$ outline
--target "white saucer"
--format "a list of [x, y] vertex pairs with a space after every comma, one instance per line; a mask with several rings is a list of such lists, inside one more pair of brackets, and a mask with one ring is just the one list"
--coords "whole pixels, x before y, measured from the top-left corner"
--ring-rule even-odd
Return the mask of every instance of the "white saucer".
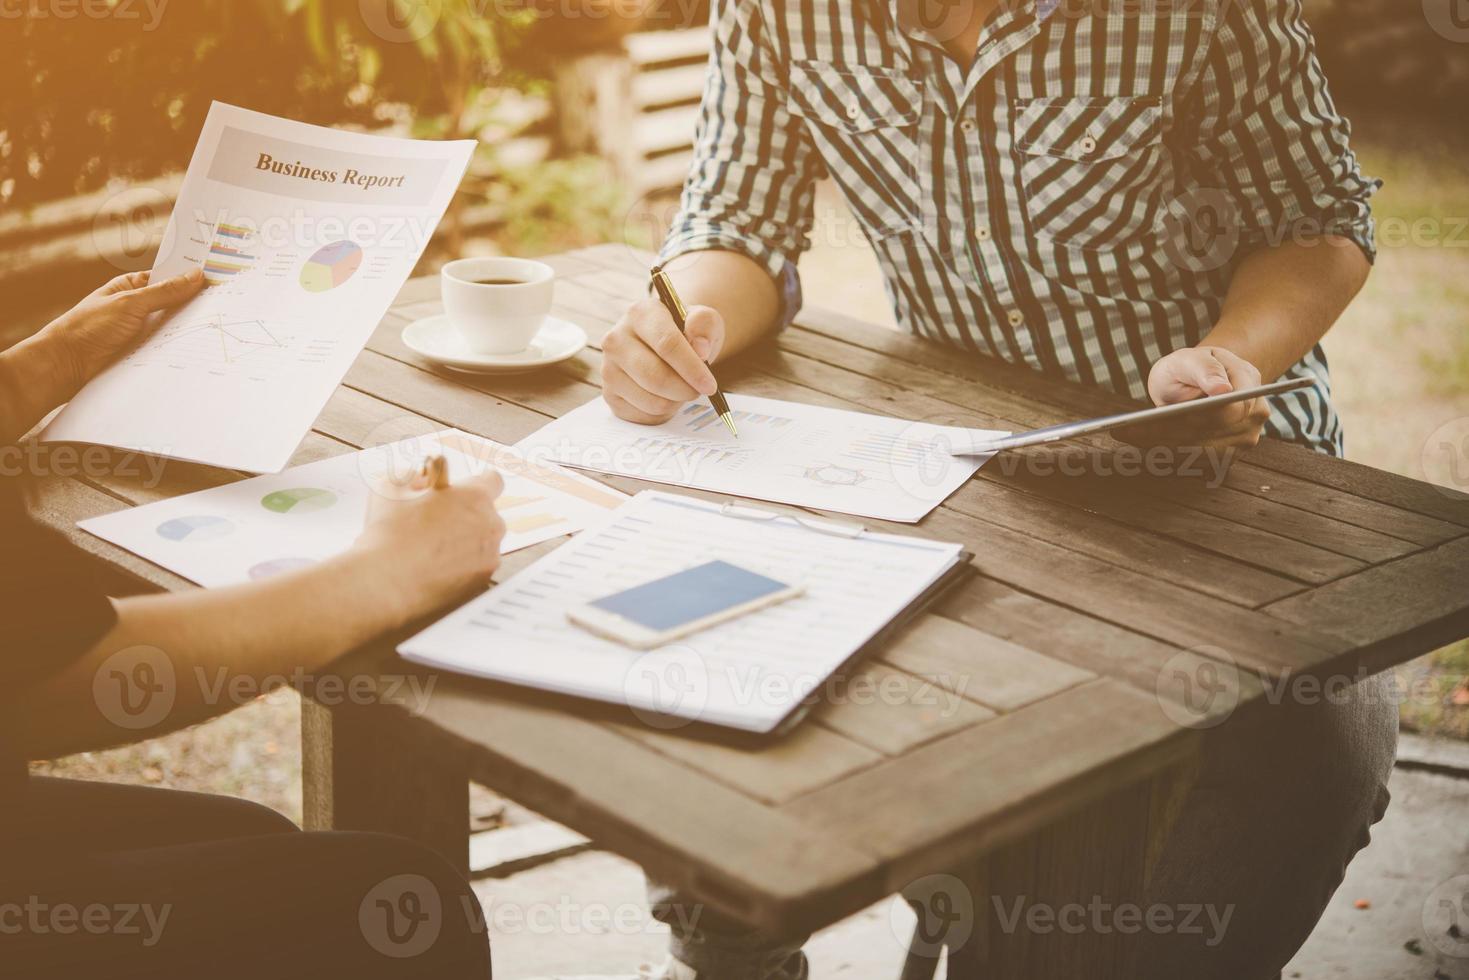
[[439, 365], [463, 372], [483, 374], [504, 374], [526, 372], [561, 362], [574, 356], [585, 347], [587, 340], [584, 330], [570, 322], [549, 316], [525, 350], [508, 354], [481, 354], [468, 350], [458, 332], [452, 326], [445, 315], [439, 314], [414, 321], [403, 329], [402, 339], [409, 348]]

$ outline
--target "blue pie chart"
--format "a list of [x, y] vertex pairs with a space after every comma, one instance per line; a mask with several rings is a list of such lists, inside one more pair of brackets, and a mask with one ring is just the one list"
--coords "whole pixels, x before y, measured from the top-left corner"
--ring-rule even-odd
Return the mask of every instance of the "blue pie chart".
[[160, 537], [177, 542], [198, 542], [219, 538], [229, 534], [234, 530], [234, 523], [224, 518], [213, 515], [190, 515], [165, 521], [156, 528], [156, 532]]

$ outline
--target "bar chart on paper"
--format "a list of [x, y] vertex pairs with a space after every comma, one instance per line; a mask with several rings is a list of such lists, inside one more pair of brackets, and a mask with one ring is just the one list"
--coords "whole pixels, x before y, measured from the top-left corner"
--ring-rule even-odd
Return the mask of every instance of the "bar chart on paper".
[[242, 224], [220, 221], [215, 225], [203, 266], [207, 285], [212, 286], [222, 285], [253, 268], [257, 259], [256, 249], [253, 243], [254, 234], [250, 228]]
[[523, 440], [518, 447], [534, 458], [548, 458], [573, 466], [664, 483], [896, 521], [915, 522], [961, 485], [984, 461], [983, 457], [953, 457], [941, 448], [959, 437], [972, 438], [971, 430], [747, 396], [728, 395], [739, 438], [726, 431], [712, 407], [698, 402], [686, 406], [661, 426], [643, 426], [617, 419], [601, 398], [589, 402]]
[[[678, 414], [688, 431], [698, 433], [715, 426], [722, 426], [722, 420], [713, 407], [702, 403], [690, 403]], [[765, 413], [731, 410], [731, 416], [739, 429], [763, 427], [773, 431], [780, 431], [793, 423], [794, 419]]]

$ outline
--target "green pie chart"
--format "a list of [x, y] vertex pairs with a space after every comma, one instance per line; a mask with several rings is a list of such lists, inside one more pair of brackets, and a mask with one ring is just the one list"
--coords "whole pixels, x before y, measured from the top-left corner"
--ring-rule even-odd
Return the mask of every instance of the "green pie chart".
[[321, 511], [331, 507], [337, 502], [337, 495], [330, 490], [303, 487], [279, 490], [268, 494], [261, 499], [260, 503], [267, 510], [280, 514], [300, 514]]

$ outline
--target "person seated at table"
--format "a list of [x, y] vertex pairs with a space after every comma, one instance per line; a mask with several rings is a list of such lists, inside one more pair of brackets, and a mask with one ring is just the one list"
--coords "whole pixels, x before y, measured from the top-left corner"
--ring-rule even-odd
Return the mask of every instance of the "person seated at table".
[[[603, 394], [618, 417], [657, 424], [716, 387], [709, 367], [765, 340], [791, 322], [802, 302], [795, 264], [810, 242], [815, 181], [829, 174], [876, 253], [899, 325], [960, 354], [989, 357], [1163, 405], [1283, 378], [1314, 378], [1315, 386], [1283, 396], [1223, 406], [1159, 437], [1178, 445], [1251, 448], [1264, 434], [1339, 456], [1344, 444], [1320, 340], [1365, 281], [1374, 252], [1369, 200], [1379, 183], [1362, 175], [1314, 52], [1299, 0], [1212, 1], [1154, 8], [1033, 0], [932, 4], [870, 0], [715, 2], [713, 49], [692, 166], [661, 257], [689, 308], [685, 337], [653, 296], [634, 304], [604, 340]], [[1146, 976], [1272, 978], [1305, 939], [1385, 805], [1397, 714], [1372, 680], [1349, 703], [1272, 709], [1253, 738], [1218, 739], [1152, 881], [1154, 901], [1236, 906], [1225, 941], [1210, 949], [1182, 934], [1146, 937]], [[796, 949], [710, 929], [674, 937], [673, 976], [699, 978], [802, 976], [807, 968]]]
[[[75, 545], [29, 520], [13, 450], [0, 489], [0, 668], [0, 974], [63, 980], [79, 977], [402, 977], [489, 978], [488, 940], [473, 892], [451, 865], [421, 846], [392, 836], [362, 833], [303, 833], [273, 810], [231, 798], [139, 787], [27, 777], [25, 762], [147, 739], [227, 711], [229, 683], [324, 671], [333, 659], [485, 585], [497, 565], [504, 526], [494, 508], [501, 481], [493, 474], [419, 496], [370, 523], [349, 553], [303, 570], [238, 587], [109, 599], [92, 579]], [[186, 301], [203, 286], [198, 273], [152, 284], [145, 272], [116, 278], [27, 340], [0, 354], [0, 447], [13, 447], [40, 419], [151, 330], [157, 314]]]

